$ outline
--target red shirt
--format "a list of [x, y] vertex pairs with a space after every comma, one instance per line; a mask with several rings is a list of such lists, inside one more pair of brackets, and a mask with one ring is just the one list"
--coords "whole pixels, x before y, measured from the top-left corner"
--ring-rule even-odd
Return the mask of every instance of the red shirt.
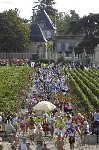
[[77, 125], [77, 118], [72, 118], [72, 122], [75, 122]]
[[51, 150], [48, 148], [44, 148], [41, 150]]

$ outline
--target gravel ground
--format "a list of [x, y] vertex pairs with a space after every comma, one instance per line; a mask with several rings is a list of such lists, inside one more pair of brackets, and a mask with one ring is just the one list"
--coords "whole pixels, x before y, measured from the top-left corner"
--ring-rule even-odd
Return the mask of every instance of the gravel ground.
[[[99, 144], [95, 145], [91, 145], [83, 144], [79, 142], [78, 138], [77, 136], [75, 146], [75, 150], [99, 150]], [[52, 150], [56, 150], [54, 143], [54, 140], [49, 137], [45, 137], [47, 138], [45, 140], [48, 147], [49, 148]], [[11, 144], [8, 142], [3, 142], [4, 150], [11, 150]], [[66, 140], [65, 142], [65, 150], [70, 150], [69, 145], [69, 144]], [[32, 150], [36, 150], [36, 147], [32, 145], [32, 142], [31, 145]]]

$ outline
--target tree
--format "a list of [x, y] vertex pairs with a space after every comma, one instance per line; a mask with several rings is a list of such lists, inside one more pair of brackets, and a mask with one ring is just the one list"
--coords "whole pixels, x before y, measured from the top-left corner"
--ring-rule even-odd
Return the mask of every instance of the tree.
[[75, 10], [70, 10], [70, 20], [68, 26], [68, 33], [71, 34], [69, 33], [74, 34], [78, 34], [75, 32], [75, 28], [77, 28], [77, 23], [80, 19], [79, 15], [77, 14], [76, 14]]
[[58, 12], [56, 17], [57, 19], [56, 20], [57, 32], [62, 35], [70, 34], [71, 28], [70, 30], [70, 26], [71, 24], [72, 32], [73, 32], [75, 22], [79, 20], [79, 18], [80, 18], [78, 14], [76, 14], [76, 13], [73, 9], [72, 11], [71, 9], [70, 14], [63, 12]]
[[34, 3], [38, 4], [32, 8], [34, 8], [38, 7], [39, 10], [41, 7], [45, 9], [48, 15], [51, 16], [49, 15], [53, 16], [56, 10], [54, 7], [55, 3], [55, 0], [36, 0], [38, 1]]
[[69, 14], [60, 12], [58, 12], [56, 16], [56, 21], [57, 33], [63, 35], [67, 34], [68, 30], [68, 25], [70, 21], [70, 17]]
[[48, 15], [54, 15], [54, 12], [57, 10], [54, 8], [55, 2], [55, 0], [41, 0], [41, 5], [45, 6], [45, 11], [46, 11]]
[[14, 10], [5, 11], [2, 13], [0, 13], [0, 51], [11, 52], [17, 52], [25, 50], [26, 47], [29, 40], [29, 29], [26, 27], [24, 22], [22, 18], [19, 17], [19, 14], [18, 9], [16, 9]]
[[74, 34], [74, 33], [77, 34], [82, 34], [84, 37], [84, 39], [81, 44], [83, 48], [84, 49], [85, 49], [88, 54], [92, 54], [94, 53], [94, 49], [97, 45], [99, 42], [99, 14], [90, 14], [87, 16], [85, 16], [81, 18], [77, 21], [75, 22], [75, 26], [73, 26], [73, 22], [71, 22], [69, 31]]

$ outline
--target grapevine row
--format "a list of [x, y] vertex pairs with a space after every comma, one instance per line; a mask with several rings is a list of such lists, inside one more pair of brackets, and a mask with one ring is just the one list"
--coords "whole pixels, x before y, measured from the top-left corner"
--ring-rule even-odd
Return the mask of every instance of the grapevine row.
[[77, 95], [80, 99], [83, 106], [84, 106], [85, 110], [89, 112], [93, 110], [93, 107], [88, 99], [79, 86], [74, 79], [70, 73], [67, 74], [69, 74], [69, 78], [72, 85], [73, 87], [74, 85], [75, 90], [75, 94], [77, 94]]
[[85, 82], [84, 84], [82, 80], [80, 80], [82, 79], [78, 77], [77, 74], [76, 74], [72, 71], [70, 71], [71, 76], [73, 76], [73, 78], [74, 78], [76, 83], [77, 83], [82, 90], [85, 95], [86, 95], [93, 106], [96, 107], [97, 106], [98, 108], [99, 104], [99, 100], [97, 98], [92, 92], [85, 84]]
[[29, 79], [29, 72], [32, 70], [28, 67], [24, 66], [25, 67], [6, 66], [4, 67], [0, 67], [0, 111], [6, 111], [11, 109], [11, 110], [15, 108], [16, 107], [17, 109], [17, 103], [21, 100], [23, 96], [22, 91], [23, 93], [23, 89], [25, 89], [27, 87]]
[[97, 76], [97, 72], [96, 74], [93, 70], [84, 70], [85, 73], [89, 75], [88, 76], [93, 78], [93, 79], [99, 83], [99, 76]]
[[99, 89], [99, 83], [95, 80], [93, 79], [95, 78], [90, 77], [90, 76], [80, 69], [78, 69], [79, 74], [80, 73], [90, 81], [88, 82], [92, 82], [96, 87], [97, 88]]
[[76, 70], [75, 69], [76, 76], [78, 76], [82, 81], [82, 83], [83, 81], [85, 85], [91, 90], [93, 94], [99, 98], [99, 89], [91, 82], [89, 82], [89, 80]]

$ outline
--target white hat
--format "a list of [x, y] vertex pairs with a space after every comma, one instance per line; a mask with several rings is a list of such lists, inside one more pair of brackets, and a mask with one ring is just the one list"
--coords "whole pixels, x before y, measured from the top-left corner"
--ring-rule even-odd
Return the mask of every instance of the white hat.
[[84, 125], [87, 125], [89, 123], [86, 121], [84, 121]]

